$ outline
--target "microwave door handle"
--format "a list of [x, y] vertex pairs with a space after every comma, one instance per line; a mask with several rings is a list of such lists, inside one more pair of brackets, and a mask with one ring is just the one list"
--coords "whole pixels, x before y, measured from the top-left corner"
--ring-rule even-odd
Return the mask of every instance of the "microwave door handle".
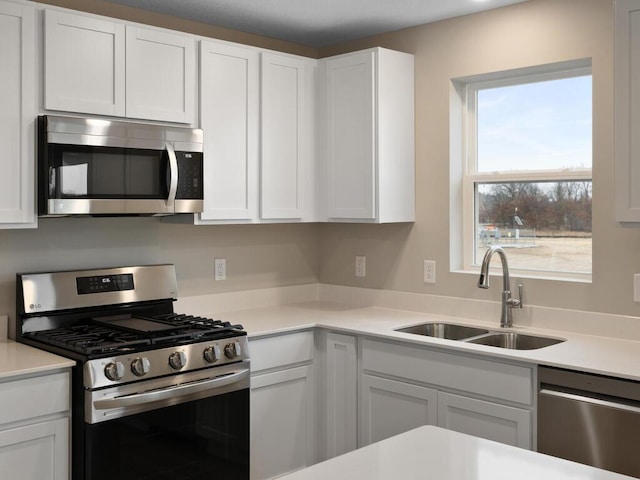
[[170, 176], [169, 194], [166, 202], [166, 206], [172, 210], [174, 209], [176, 194], [177, 194], [178, 178], [178, 167], [177, 160], [174, 148], [172, 144], [166, 143], [165, 147], [169, 158]]

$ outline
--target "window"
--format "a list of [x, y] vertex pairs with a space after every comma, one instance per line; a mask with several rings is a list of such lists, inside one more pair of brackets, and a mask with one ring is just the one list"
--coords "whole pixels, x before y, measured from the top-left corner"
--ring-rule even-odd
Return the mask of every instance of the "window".
[[460, 151], [461, 212], [462, 256], [463, 268], [468, 270], [478, 266], [489, 245], [501, 245], [507, 253], [511, 269], [522, 275], [562, 277], [589, 281], [591, 275], [592, 253], [592, 83], [590, 62], [581, 61], [475, 77], [454, 82], [461, 106], [461, 133], [451, 135], [463, 142]]

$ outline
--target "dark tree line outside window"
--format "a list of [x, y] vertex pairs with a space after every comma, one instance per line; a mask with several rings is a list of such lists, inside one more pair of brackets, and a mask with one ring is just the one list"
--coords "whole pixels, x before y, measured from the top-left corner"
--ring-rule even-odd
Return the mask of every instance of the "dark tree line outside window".
[[501, 228], [516, 228], [514, 217], [518, 216], [524, 224], [523, 228], [534, 229], [541, 235], [545, 231], [555, 235], [570, 232], [592, 233], [592, 181], [572, 181], [568, 182], [515, 182], [492, 184], [482, 184], [478, 186], [478, 224], [492, 224]]

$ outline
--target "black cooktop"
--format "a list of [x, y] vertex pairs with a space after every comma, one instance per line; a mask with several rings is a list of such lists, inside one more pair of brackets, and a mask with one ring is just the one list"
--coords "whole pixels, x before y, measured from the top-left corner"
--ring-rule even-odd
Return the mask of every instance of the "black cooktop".
[[27, 333], [23, 336], [33, 340], [85, 355], [89, 357], [104, 354], [117, 354], [147, 350], [151, 348], [159, 348], [166, 345], [193, 343], [200, 341], [216, 340], [236, 336], [245, 335], [242, 325], [233, 325], [229, 323], [197, 316], [171, 313], [150, 317], [131, 315], [119, 315], [91, 318], [84, 322], [70, 326]]

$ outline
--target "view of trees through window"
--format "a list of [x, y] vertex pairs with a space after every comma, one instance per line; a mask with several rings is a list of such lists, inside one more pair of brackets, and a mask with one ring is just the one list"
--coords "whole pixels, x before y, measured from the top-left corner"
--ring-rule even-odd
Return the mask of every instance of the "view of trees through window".
[[590, 180], [578, 181], [534, 182], [514, 182], [477, 184], [478, 247], [481, 255], [488, 244], [499, 244], [514, 248], [509, 251], [510, 264], [517, 268], [585, 272], [591, 272], [592, 184]]

